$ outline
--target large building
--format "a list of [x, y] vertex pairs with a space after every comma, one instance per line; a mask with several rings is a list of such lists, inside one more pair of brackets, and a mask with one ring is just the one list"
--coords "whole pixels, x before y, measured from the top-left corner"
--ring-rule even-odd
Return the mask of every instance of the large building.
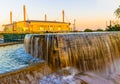
[[70, 26], [70, 24], [68, 23], [63, 22], [49, 21], [44, 21], [30, 20], [25, 20], [27, 21], [23, 21], [15, 22], [11, 24], [4, 25], [5, 27], [4, 31], [5, 30], [6, 31], [10, 31], [23, 32], [21, 31], [26, 32], [58, 32], [71, 31]]
[[24, 5], [23, 10], [24, 20], [23, 21], [13, 22], [12, 21], [12, 12], [10, 12], [10, 24], [8, 24], [4, 25], [4, 31], [10, 32], [8, 31], [13, 32], [11, 31], [18, 32], [66, 32], [71, 31], [70, 24], [71, 23], [68, 23], [64, 22], [64, 11], [62, 13], [62, 19], [63, 21], [60, 22], [56, 21], [47, 21], [47, 18], [45, 14], [45, 20], [44, 21], [34, 20], [26, 20], [26, 8]]

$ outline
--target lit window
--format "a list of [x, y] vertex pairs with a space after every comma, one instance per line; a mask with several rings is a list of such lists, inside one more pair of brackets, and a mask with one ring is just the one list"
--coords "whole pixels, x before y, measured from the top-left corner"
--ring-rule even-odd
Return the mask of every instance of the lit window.
[[40, 27], [40, 31], [44, 31], [44, 28], [42, 27]]
[[61, 27], [58, 27], [58, 30], [61, 30]]
[[50, 31], [54, 30], [52, 29], [54, 28], [50, 27]]
[[[28, 27], [22, 27], [24, 28], [21, 30], [26, 31], [28, 30]], [[18, 29], [20, 30], [19, 27]]]

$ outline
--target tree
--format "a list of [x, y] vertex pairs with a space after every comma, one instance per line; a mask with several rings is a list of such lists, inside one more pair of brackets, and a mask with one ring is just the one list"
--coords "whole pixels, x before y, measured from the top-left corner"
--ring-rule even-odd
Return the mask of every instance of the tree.
[[105, 31], [102, 29], [97, 29], [96, 31], [100, 32], [98, 31]]
[[115, 11], [114, 13], [117, 18], [120, 18], [120, 5]]
[[[120, 31], [120, 24], [119, 23], [120, 22], [116, 23], [113, 25], [110, 24], [109, 27], [108, 25], [106, 31]], [[119, 19], [120, 17], [120, 5], [114, 12], [115, 16]]]
[[118, 24], [117, 24], [113, 26], [108, 26], [106, 30], [107, 31], [120, 31], [120, 25]]
[[93, 32], [93, 30], [89, 29], [85, 29], [84, 32]]

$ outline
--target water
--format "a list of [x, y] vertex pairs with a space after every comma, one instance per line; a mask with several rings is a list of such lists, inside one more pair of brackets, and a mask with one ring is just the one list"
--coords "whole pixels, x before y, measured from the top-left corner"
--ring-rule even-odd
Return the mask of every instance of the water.
[[[120, 84], [119, 80], [119, 76], [118, 74], [114, 76], [114, 79], [112, 75], [112, 78], [111, 76], [106, 78], [107, 77], [101, 76], [98, 74], [91, 72], [85, 72], [79, 73], [79, 71], [77, 69], [73, 68], [65, 68], [63, 69], [58, 71], [53, 73], [54, 74], [47, 75], [49, 76], [45, 76], [40, 80], [40, 84]], [[112, 80], [116, 79], [114, 80], [118, 82], [116, 83]]]
[[[39, 80], [39, 84], [120, 84], [120, 44], [119, 46], [120, 40], [120, 32], [105, 32], [103, 33], [73, 33], [65, 34], [67, 33], [57, 34], [52, 34], [32, 35], [27, 35], [25, 39], [25, 49], [23, 44], [8, 46], [4, 47], [0, 47], [0, 74], [16, 70], [30, 65], [42, 61], [39, 59], [44, 59], [46, 63], [47, 62], [49, 66], [43, 67], [45, 66], [44, 64], [36, 68], [35, 66], [35, 70], [26, 72], [24, 71], [20, 73], [15, 74], [15, 76], [11, 76], [7, 77], [4, 78], [4, 84], [11, 82], [10, 84], [13, 84], [14, 80], [18, 82], [14, 84], [17, 84], [21, 81], [21, 83], [19, 84], [29, 84], [33, 83], [34, 84], [38, 84], [37, 80], [38, 82]], [[53, 69], [53, 73], [49, 71], [49, 67]], [[48, 73], [52, 73], [48, 75], [43, 75]], [[26, 50], [27, 53], [25, 53], [25, 50]], [[14, 79], [13, 81], [10, 80]]]
[[[81, 73], [83, 71], [89, 71], [106, 72], [106, 74], [108, 74], [113, 72], [118, 69], [118, 67], [116, 63], [117, 59], [119, 59], [120, 57], [120, 44], [119, 46], [120, 40], [120, 33], [118, 32], [113, 32], [109, 33], [74, 33], [64, 34], [66, 33], [60, 34], [56, 34], [30, 35], [26, 36], [25, 41], [25, 45], [26, 51], [32, 55], [32, 56], [37, 57], [41, 59], [43, 59], [47, 61], [49, 65], [53, 67], [54, 68], [60, 68], [69, 66], [73, 66], [79, 69], [80, 69]], [[114, 66], [111, 66], [112, 65]]]
[[25, 67], [29, 66], [31, 64], [39, 62], [39, 61], [41, 61], [36, 58], [34, 58], [30, 55], [25, 53], [24, 47], [23, 44], [18, 44], [16, 45], [7, 46], [3, 47], [0, 47], [0, 74], [1, 74], [15, 70]]
[[[79, 72], [73, 75], [71, 74], [69, 74], [67, 76], [64, 74], [61, 76], [58, 72], [54, 72], [54, 73], [44, 77], [40, 82], [41, 84], [45, 84], [50, 82], [52, 84], [62, 84], [66, 83], [79, 84], [120, 84], [120, 44], [119, 46], [120, 40], [120, 32], [103, 32], [98, 33], [70, 33], [52, 34], [32, 35], [27, 35], [25, 38], [25, 46], [26, 52], [30, 53], [33, 56], [42, 59], [44, 59], [52, 69], [57, 71], [67, 67], [73, 67]], [[67, 74], [69, 71], [70, 70], [67, 70]], [[63, 73], [64, 71], [65, 70], [61, 71]], [[80, 83], [75, 83], [78, 82]]]
[[0, 38], [0, 43], [3, 43], [4, 41], [4, 40]]

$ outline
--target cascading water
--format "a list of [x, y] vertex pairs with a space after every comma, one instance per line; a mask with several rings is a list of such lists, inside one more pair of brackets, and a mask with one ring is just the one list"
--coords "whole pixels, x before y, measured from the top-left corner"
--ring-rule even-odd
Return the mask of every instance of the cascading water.
[[[62, 33], [56, 34], [58, 33], [53, 34], [29, 35], [28, 34], [25, 38], [25, 44], [26, 52], [32, 55], [41, 59], [44, 59], [53, 70], [60, 69], [67, 67], [74, 67], [79, 70], [77, 71], [81, 74], [76, 73], [79, 75], [75, 75], [73, 76], [79, 78], [82, 82], [80, 83], [91, 84], [120, 84], [119, 80], [118, 80], [120, 72], [118, 75], [120, 68], [119, 62], [120, 64], [120, 44], [119, 46], [120, 40], [120, 32], [104, 32], [102, 33]], [[99, 74], [99, 76], [94, 74]], [[43, 83], [41, 80], [41, 84]]]

